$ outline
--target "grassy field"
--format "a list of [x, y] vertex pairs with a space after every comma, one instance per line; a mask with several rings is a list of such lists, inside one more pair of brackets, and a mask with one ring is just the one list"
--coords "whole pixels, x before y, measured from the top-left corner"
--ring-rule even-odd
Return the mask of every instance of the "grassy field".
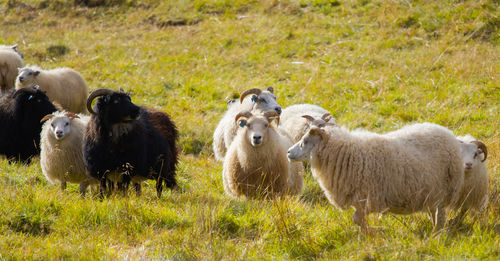
[[[145, 183], [142, 197], [116, 195], [101, 201], [95, 197], [79, 198], [77, 185], [70, 185], [65, 193], [45, 180], [37, 158], [28, 166], [0, 161], [0, 259], [161, 259], [184, 260], [213, 259], [350, 259], [354, 260], [397, 259], [500, 259], [500, 4], [497, 0], [459, 1], [351, 0], [278, 1], [236, 0], [158, 1], [146, 0], [42, 1], [0, 0], [0, 44], [18, 43], [27, 64], [50, 68], [68, 66], [80, 71], [92, 89], [122, 87], [132, 92], [133, 102], [164, 110], [172, 116], [180, 130], [181, 161], [178, 167], [179, 188], [156, 199], [154, 183]], [[329, 204], [318, 185], [307, 171], [304, 195], [273, 201], [234, 199], [225, 196], [222, 185], [222, 164], [214, 159], [211, 147], [213, 130], [226, 108], [226, 98], [236, 97], [246, 88], [273, 86], [283, 107], [298, 103], [313, 103], [328, 109], [341, 125], [381, 132], [394, 130], [409, 123], [429, 121], [446, 126], [458, 135], [471, 134], [487, 144], [490, 156], [487, 161], [491, 180], [490, 202], [485, 212], [477, 218], [468, 217], [461, 227], [449, 227], [442, 233], [431, 237], [432, 224], [423, 213], [408, 216], [372, 215], [367, 220], [381, 231], [373, 237], [365, 237], [351, 220], [353, 210], [342, 211]]]

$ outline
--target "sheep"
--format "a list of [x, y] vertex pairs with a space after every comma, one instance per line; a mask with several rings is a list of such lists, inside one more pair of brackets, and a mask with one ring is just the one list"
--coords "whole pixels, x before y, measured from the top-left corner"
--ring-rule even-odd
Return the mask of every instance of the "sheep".
[[[328, 111], [319, 106], [310, 104], [295, 104], [297, 105], [292, 105], [285, 108], [280, 116], [280, 127], [281, 127], [290, 134], [293, 139], [294, 143], [298, 142], [307, 131], [309, 128], [309, 120], [301, 116], [307, 116], [324, 123], [335, 124], [335, 121]], [[321, 124], [320, 122], [316, 124]]]
[[49, 70], [43, 70], [35, 66], [28, 66], [19, 69], [19, 73], [16, 79], [16, 90], [32, 84], [36, 84], [40, 86], [42, 90], [46, 92], [51, 101], [59, 103], [66, 111], [76, 113], [87, 113], [85, 104], [88, 94], [88, 88], [82, 76], [75, 70], [68, 68], [61, 68]]
[[61, 183], [61, 190], [65, 190], [67, 182], [80, 184], [79, 190], [82, 196], [85, 196], [86, 188], [90, 185], [98, 184], [98, 180], [91, 178], [87, 176], [83, 160], [83, 153], [82, 151], [83, 139], [90, 116], [80, 114], [80, 115], [62, 111], [46, 115], [40, 122], [45, 122], [42, 128], [40, 145], [41, 149], [40, 156], [40, 162], [43, 174], [51, 184]]
[[57, 111], [58, 107], [50, 102], [45, 93], [40, 90], [38, 86], [30, 86], [16, 91], [12, 89], [2, 95], [0, 99], [0, 155], [5, 155], [9, 161], [21, 161], [25, 163], [29, 163], [31, 157], [39, 154], [40, 133], [42, 125], [39, 121], [46, 115]]
[[247, 90], [241, 93], [240, 98], [240, 102], [238, 103], [233, 100], [228, 100], [228, 109], [218, 124], [214, 132], [213, 139], [213, 148], [215, 157], [219, 161], [224, 161], [224, 157], [237, 131], [237, 128], [234, 124], [234, 118], [239, 112], [252, 110], [256, 112], [261, 112], [269, 110], [273, 110], [280, 114], [281, 114], [281, 107], [276, 101], [276, 97], [274, 94], [274, 89], [269, 86], [266, 90], [262, 90], [255, 88]]
[[[87, 109], [92, 114], [84, 137], [83, 154], [84, 163], [87, 170], [87, 175], [100, 181], [100, 192], [101, 198], [106, 190], [108, 181], [117, 182], [122, 185], [121, 187], [125, 192], [130, 182], [134, 184], [136, 192], [140, 195], [140, 182], [146, 179], [156, 179], [157, 197], [161, 197], [163, 184], [169, 188], [176, 187], [175, 172], [178, 156], [176, 141], [179, 133], [167, 113], [144, 107], [140, 107], [132, 103], [130, 96], [121, 89], [117, 92], [107, 89], [98, 89], [90, 94], [87, 103]], [[94, 110], [91, 103], [98, 97]]]
[[457, 201], [463, 181], [463, 166], [460, 154], [460, 146], [452, 132], [440, 125], [429, 123], [407, 125], [397, 131], [381, 134], [360, 130], [351, 131], [339, 126], [312, 127], [303, 138], [289, 149], [288, 158], [293, 161], [310, 159], [313, 177], [318, 181], [320, 186], [331, 203], [343, 209], [353, 206], [356, 210], [352, 219], [365, 232], [372, 232], [365, 220], [365, 215], [378, 212], [391, 212], [397, 214], [409, 214], [419, 211], [430, 211], [436, 232], [446, 224], [446, 208]]
[[473, 210], [477, 213], [485, 207], [488, 201], [488, 191], [489, 185], [486, 162], [487, 156], [487, 148], [484, 143], [469, 135], [456, 137], [460, 142], [462, 159], [464, 163], [464, 183], [460, 193], [459, 199], [454, 207], [455, 210], [460, 210], [459, 214], [451, 222], [455, 224], [460, 224], [463, 220], [468, 210]]
[[10, 46], [0, 45], [0, 93], [10, 89], [14, 88], [17, 75], [19, 68], [24, 66], [23, 57], [22, 53], [17, 50], [17, 45]]
[[231, 144], [229, 148], [223, 164], [223, 185], [227, 194], [236, 197], [243, 195], [250, 198], [267, 197], [272, 198], [276, 196], [287, 194], [295, 195], [301, 193], [303, 186], [303, 168], [301, 163], [291, 163], [287, 160], [286, 153], [288, 148], [293, 144], [290, 137], [278, 130], [271, 123], [280, 116], [276, 111], [267, 111], [262, 114], [264, 115], [254, 114], [248, 111], [238, 113], [235, 117], [235, 121], [239, 129], [236, 136]]

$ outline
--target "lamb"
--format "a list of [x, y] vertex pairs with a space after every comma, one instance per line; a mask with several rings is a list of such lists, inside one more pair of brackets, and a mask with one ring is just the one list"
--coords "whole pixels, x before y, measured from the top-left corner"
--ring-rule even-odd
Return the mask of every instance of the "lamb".
[[435, 230], [442, 229], [446, 222], [446, 208], [456, 203], [463, 183], [463, 165], [460, 153], [460, 145], [451, 131], [439, 125], [430, 123], [410, 125], [386, 134], [380, 134], [359, 130], [351, 131], [339, 126], [312, 127], [305, 136], [288, 151], [288, 158], [293, 161], [310, 159], [313, 177], [317, 180], [331, 203], [343, 209], [353, 206], [356, 210], [353, 216], [354, 222], [361, 227], [363, 232], [372, 232], [365, 220], [365, 215], [377, 212], [390, 212], [398, 214], [408, 214], [420, 211], [428, 211], [432, 215]]
[[18, 68], [24, 67], [23, 56], [17, 49], [17, 45], [10, 46], [0, 45], [0, 93], [10, 89], [14, 88], [18, 70]]
[[89, 185], [98, 184], [98, 180], [91, 178], [87, 176], [83, 160], [83, 153], [82, 151], [83, 139], [90, 116], [80, 115], [62, 111], [46, 115], [40, 122], [45, 122], [42, 128], [41, 137], [41, 145], [40, 160], [42, 171], [49, 182], [53, 184], [60, 183], [62, 190], [65, 190], [67, 182], [80, 184], [79, 190], [82, 196], [85, 196], [86, 189]]
[[266, 197], [273, 198], [280, 195], [288, 194], [295, 195], [301, 193], [303, 186], [303, 168], [301, 163], [291, 163], [287, 160], [286, 153], [288, 148], [293, 144], [290, 137], [278, 130], [271, 123], [280, 116], [276, 111], [265, 111], [263, 115], [255, 114], [247, 111], [238, 113], [235, 117], [235, 121], [239, 127], [237, 134], [229, 148], [223, 164], [223, 183], [226, 193], [232, 196], [237, 197], [243, 195], [250, 198]]
[[[92, 114], [84, 137], [83, 154], [84, 163], [87, 170], [87, 175], [100, 181], [100, 196], [106, 191], [109, 180], [122, 184], [121, 188], [126, 191], [130, 182], [134, 184], [136, 192], [140, 194], [140, 182], [146, 179], [153, 179], [157, 181], [156, 186], [157, 196], [161, 197], [163, 184], [170, 189], [176, 185], [175, 174], [176, 165], [178, 161], [178, 155], [176, 144], [178, 132], [174, 124], [166, 113], [149, 108], [137, 106], [131, 102], [130, 96], [121, 89], [117, 92], [107, 89], [98, 89], [90, 94], [87, 103], [88, 110]], [[91, 102], [98, 97], [94, 110]]]
[[[313, 120], [322, 121], [315, 124], [335, 124], [335, 121], [328, 111], [321, 107], [316, 105], [308, 104], [295, 104], [297, 105], [292, 105], [285, 108], [280, 116], [280, 125], [284, 130], [288, 132], [293, 139], [294, 143], [298, 142], [302, 137], [309, 129], [309, 120]], [[309, 119], [302, 117], [304, 114], [312, 119]]]
[[465, 175], [464, 182], [459, 199], [454, 207], [456, 211], [460, 210], [459, 214], [453, 219], [453, 223], [460, 224], [463, 220], [468, 210], [473, 210], [477, 213], [485, 207], [488, 201], [488, 193], [489, 183], [486, 163], [487, 155], [487, 148], [484, 143], [469, 135], [456, 137], [460, 142], [462, 157], [464, 164], [464, 173]]
[[261, 112], [269, 110], [273, 110], [280, 114], [281, 114], [281, 107], [276, 101], [276, 97], [274, 94], [274, 89], [269, 86], [266, 90], [262, 90], [255, 88], [247, 90], [241, 93], [240, 98], [240, 102], [238, 103], [233, 100], [228, 100], [228, 109], [218, 124], [214, 132], [213, 139], [213, 148], [216, 159], [220, 161], [224, 161], [224, 157], [237, 131], [237, 126], [234, 125], [234, 118], [239, 112], [246, 111], [250, 111]]
[[59, 103], [66, 111], [76, 113], [87, 113], [85, 104], [88, 94], [88, 88], [82, 76], [75, 70], [68, 68], [61, 68], [50, 70], [43, 70], [36, 66], [26, 67], [19, 69], [19, 73], [16, 79], [16, 90], [33, 84], [39, 85], [42, 90], [46, 92], [51, 101]]
[[42, 126], [41, 119], [46, 115], [57, 111], [57, 107], [51, 103], [45, 93], [40, 90], [38, 86], [31, 86], [16, 91], [12, 89], [2, 95], [0, 99], [0, 155], [5, 155], [9, 161], [21, 161], [25, 163], [29, 163], [31, 157], [39, 154], [40, 133]]

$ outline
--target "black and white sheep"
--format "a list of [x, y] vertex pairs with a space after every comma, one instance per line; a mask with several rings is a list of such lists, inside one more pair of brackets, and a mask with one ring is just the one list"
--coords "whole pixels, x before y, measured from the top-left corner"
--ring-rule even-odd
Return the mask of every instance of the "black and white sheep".
[[0, 154], [5, 156], [10, 160], [20, 160], [24, 162], [29, 163], [31, 157], [39, 153], [40, 133], [42, 126], [41, 119], [46, 115], [55, 112], [57, 109], [55, 105], [51, 103], [45, 93], [40, 90], [38, 86], [31, 86], [16, 91], [12, 89], [4, 94], [0, 99]]
[[312, 127], [305, 136], [288, 151], [289, 160], [303, 160], [310, 159], [313, 176], [317, 180], [331, 203], [343, 209], [353, 206], [356, 210], [353, 217], [355, 223], [359, 225], [366, 232], [368, 228], [364, 215], [379, 212], [390, 212], [398, 214], [408, 214], [420, 211], [427, 211], [432, 215], [436, 230], [442, 229], [446, 222], [446, 208], [457, 202], [464, 179], [463, 167], [459, 143], [451, 131], [436, 124], [424, 123], [410, 125], [386, 134], [380, 134], [359, 130], [351, 131], [339, 126]]
[[39, 85], [42, 90], [46, 92], [51, 101], [59, 103], [66, 111], [76, 113], [86, 113], [86, 102], [88, 94], [88, 87], [81, 75], [75, 70], [68, 68], [60, 68], [49, 70], [42, 70], [41, 68], [34, 66], [31, 67], [27, 66], [19, 69], [19, 73], [16, 79], [16, 90], [33, 84]]
[[83, 140], [90, 117], [82, 114], [78, 115], [67, 112], [55, 112], [55, 113], [47, 115], [42, 119], [43, 124], [41, 135], [41, 143], [40, 162], [43, 173], [49, 182], [53, 184], [60, 183], [63, 191], [66, 187], [66, 182], [80, 184], [80, 194], [85, 195], [86, 189], [89, 185], [98, 184], [98, 180], [91, 178], [87, 176], [83, 160], [83, 151], [82, 153]]
[[18, 68], [24, 67], [23, 56], [17, 49], [17, 45], [10, 46], [0, 45], [0, 93], [10, 89], [14, 88], [16, 79], [18, 72]]
[[[161, 197], [163, 185], [172, 189], [176, 184], [175, 174], [178, 155], [176, 144], [178, 133], [174, 124], [166, 113], [145, 107], [140, 107], [132, 103], [129, 95], [125, 93], [122, 89], [118, 92], [107, 89], [100, 89], [91, 93], [87, 102], [87, 108], [92, 115], [85, 134], [83, 149], [83, 158], [87, 171], [87, 175], [100, 181], [101, 187], [101, 195], [106, 190], [108, 180], [122, 184], [125, 190], [132, 181], [138, 194], [140, 193], [140, 182], [146, 179], [152, 179], [156, 180], [157, 197]], [[92, 100], [98, 98], [94, 109], [92, 109]]]
[[285, 133], [279, 131], [277, 127], [272, 124], [279, 116], [276, 111], [267, 111], [263, 115], [255, 114], [255, 115], [248, 111], [239, 113], [235, 116], [234, 123], [239, 128], [236, 136], [230, 146], [224, 161], [223, 168], [223, 183], [225, 191], [231, 196], [262, 197], [274, 197], [278, 195], [290, 194], [295, 195], [301, 193], [303, 186], [303, 166], [298, 162], [290, 163], [287, 158], [287, 150], [293, 143], [290, 137]]
[[219, 122], [213, 134], [213, 148], [216, 159], [220, 161], [224, 161], [224, 158], [227, 151], [232, 142], [233, 138], [236, 136], [237, 128], [234, 123], [234, 117], [239, 113], [245, 111], [252, 111], [257, 113], [272, 110], [276, 111], [279, 114], [281, 114], [281, 107], [276, 101], [276, 97], [274, 93], [274, 89], [269, 86], [266, 90], [262, 90], [255, 88], [247, 90], [241, 93], [239, 103], [233, 100], [228, 100], [228, 109]]

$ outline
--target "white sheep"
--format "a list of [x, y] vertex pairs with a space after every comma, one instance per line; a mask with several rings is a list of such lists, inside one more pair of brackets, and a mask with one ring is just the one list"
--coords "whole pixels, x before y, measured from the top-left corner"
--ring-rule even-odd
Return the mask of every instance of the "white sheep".
[[313, 177], [317, 180], [331, 203], [343, 209], [353, 206], [356, 210], [352, 219], [365, 232], [369, 231], [364, 215], [377, 212], [390, 212], [398, 214], [408, 214], [420, 211], [428, 211], [432, 216], [436, 231], [440, 229], [446, 224], [446, 207], [452, 205], [457, 201], [463, 182], [463, 166], [460, 154], [460, 145], [451, 131], [439, 125], [430, 123], [410, 125], [386, 134], [380, 134], [359, 130], [351, 131], [339, 126], [312, 127], [305, 136], [288, 151], [289, 160], [303, 160], [310, 159]]
[[[285, 108], [280, 116], [280, 127], [289, 133], [295, 143], [299, 141], [302, 137], [309, 129], [309, 123], [307, 119], [301, 116], [305, 115], [311, 119], [321, 121], [325, 123], [335, 124], [335, 121], [328, 111], [321, 107], [316, 105], [308, 104], [295, 104], [297, 105], [292, 105]], [[316, 124], [320, 124], [319, 122]]]
[[19, 69], [19, 73], [16, 79], [16, 90], [32, 84], [37, 84], [47, 95], [51, 101], [59, 103], [65, 110], [76, 113], [86, 113], [86, 103], [88, 95], [88, 88], [82, 76], [75, 70], [68, 68], [61, 68], [50, 70], [43, 70], [34, 66], [31, 67], [27, 66], [26, 67]]
[[239, 127], [237, 134], [230, 146], [224, 161], [223, 168], [223, 183], [225, 191], [230, 195], [235, 197], [243, 195], [250, 198], [261, 197], [268, 197], [272, 198], [279, 195], [289, 194], [294, 195], [301, 193], [303, 186], [303, 168], [301, 163], [289, 163], [286, 154], [288, 148], [293, 144], [290, 137], [280, 131], [271, 123], [279, 117], [276, 111], [268, 111], [260, 115], [247, 111], [239, 113], [235, 116], [235, 121]]
[[16, 76], [17, 78], [18, 68], [24, 67], [23, 57], [21, 53], [17, 49], [17, 45], [11, 46], [0, 45], [0, 93], [9, 89], [14, 88], [15, 84]]
[[455, 209], [460, 211], [456, 218], [453, 219], [453, 223], [458, 224], [462, 222], [468, 210], [472, 210], [477, 213], [485, 207], [488, 201], [488, 191], [489, 185], [486, 160], [487, 158], [487, 148], [484, 143], [469, 135], [456, 137], [460, 142], [462, 157], [464, 165], [464, 182], [459, 199], [455, 205]]
[[263, 91], [256, 88], [247, 90], [241, 93], [239, 103], [232, 100], [228, 100], [228, 109], [218, 124], [214, 132], [213, 139], [213, 148], [216, 159], [220, 161], [224, 161], [224, 157], [237, 131], [237, 127], [234, 123], [234, 117], [240, 112], [247, 111], [262, 112], [270, 110], [274, 110], [279, 114], [281, 114], [281, 107], [276, 101], [276, 97], [274, 94], [274, 88], [270, 87]]
[[98, 184], [98, 180], [92, 178], [87, 176], [83, 160], [83, 156], [82, 149], [84, 136], [90, 117], [85, 115], [77, 115], [72, 113], [62, 112], [55, 112], [44, 117], [41, 121], [46, 121], [43, 126], [41, 133], [41, 147], [40, 160], [42, 171], [48, 181], [53, 184], [60, 183], [62, 190], [65, 190], [67, 182], [80, 184], [79, 191], [84, 196], [86, 189], [89, 185]]

